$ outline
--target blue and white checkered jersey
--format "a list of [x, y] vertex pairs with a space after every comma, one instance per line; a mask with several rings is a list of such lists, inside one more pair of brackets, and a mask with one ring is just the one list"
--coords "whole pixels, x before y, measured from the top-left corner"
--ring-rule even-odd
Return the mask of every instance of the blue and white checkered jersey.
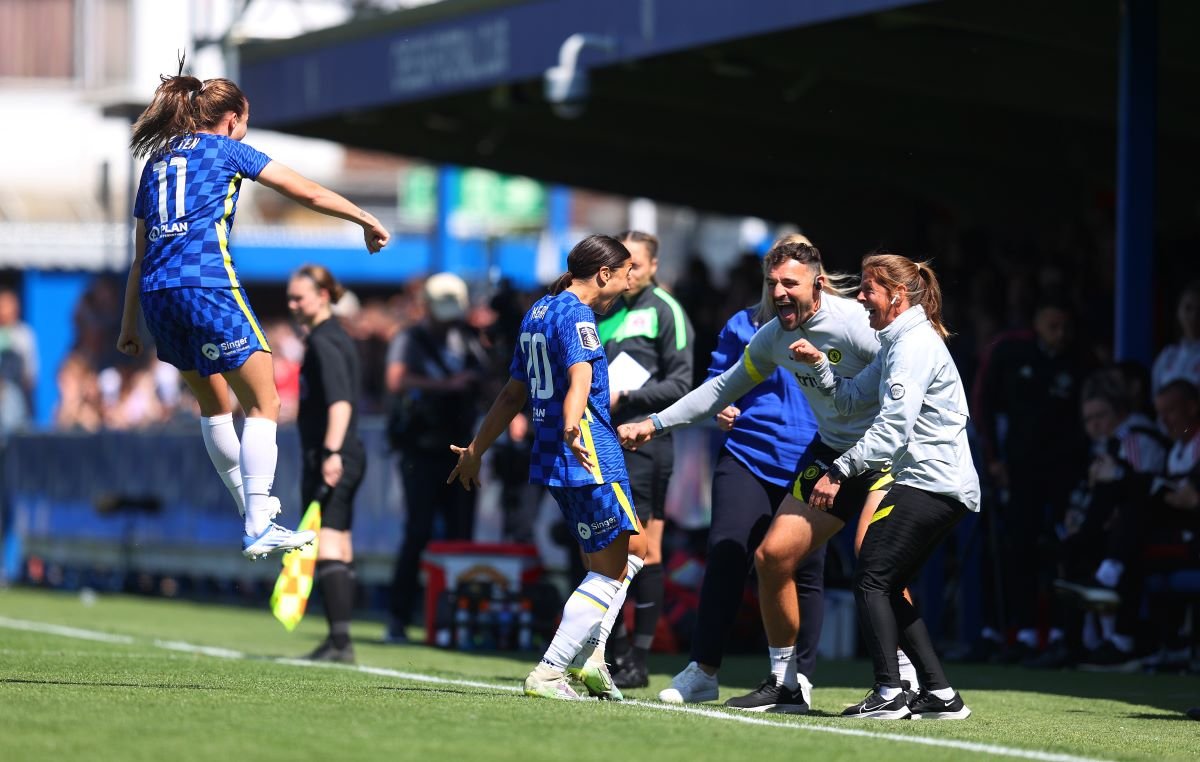
[[269, 157], [247, 145], [223, 136], [202, 133], [175, 138], [164, 152], [148, 160], [142, 172], [133, 215], [144, 220], [147, 243], [143, 262], [141, 288], [142, 292], [181, 287], [229, 288], [240, 286], [228, 246], [242, 178], [254, 180], [270, 161]]
[[[608, 483], [628, 478], [623, 455], [609, 413], [610, 395], [607, 362], [595, 325], [595, 313], [571, 292], [565, 291], [555, 296], [546, 296], [539, 300], [524, 317], [510, 372], [512, 378], [527, 384], [534, 428], [534, 440], [531, 453], [530, 482], [556, 486], [578, 486]], [[592, 454], [595, 468], [590, 472], [580, 464], [563, 440], [563, 407], [569, 379], [568, 368], [581, 361], [592, 364], [592, 381], [585, 412], [580, 424], [584, 444]]]

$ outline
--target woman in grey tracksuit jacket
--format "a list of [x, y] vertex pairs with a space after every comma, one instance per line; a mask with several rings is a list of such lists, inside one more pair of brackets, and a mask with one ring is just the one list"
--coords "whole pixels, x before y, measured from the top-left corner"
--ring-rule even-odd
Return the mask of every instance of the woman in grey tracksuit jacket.
[[[894, 254], [875, 254], [864, 259], [862, 286], [857, 300], [867, 309], [870, 325], [878, 331], [882, 348], [872, 363], [851, 379], [837, 377], [827, 359], [812, 345], [798, 344], [792, 348], [796, 359], [813, 364], [820, 388], [830, 394], [840, 414], [849, 416], [867, 406], [879, 405], [877, 416], [858, 442], [836, 459], [828, 476], [815, 486], [810, 504], [817, 509], [831, 503], [841, 480], [891, 462], [895, 483], [874, 515], [864, 538], [854, 581], [860, 624], [874, 661], [876, 686], [866, 698], [843, 714], [854, 717], [963, 719], [971, 713], [948, 683], [919, 614], [900, 592], [962, 516], [980, 510], [979, 485], [967, 438], [968, 405], [961, 378], [944, 342], [947, 332], [940, 319], [940, 288], [931, 267]], [[909, 654], [921, 677], [922, 691], [916, 697], [902, 692], [896, 656], [897, 644]]]

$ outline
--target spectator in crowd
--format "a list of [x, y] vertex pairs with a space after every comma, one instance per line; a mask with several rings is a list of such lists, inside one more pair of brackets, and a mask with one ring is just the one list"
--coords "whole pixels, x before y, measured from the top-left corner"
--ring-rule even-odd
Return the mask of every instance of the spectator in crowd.
[[[982, 441], [984, 458], [995, 488], [1000, 492], [1001, 559], [996, 559], [1006, 599], [1002, 604], [1004, 624], [1017, 628], [1017, 642], [997, 656], [1006, 662], [1018, 662], [1036, 655], [1038, 648], [1037, 612], [1039, 595], [1047, 592], [1054, 571], [1052, 518], [1063, 514], [1072, 485], [1062, 474], [1080, 473], [1086, 462], [1086, 442], [1078, 430], [1079, 390], [1090, 366], [1074, 347], [1072, 311], [1061, 301], [1046, 299], [1036, 308], [1032, 332], [1017, 332], [1000, 337], [989, 350], [980, 369], [974, 395], [974, 419]], [[1000, 620], [985, 629], [983, 643], [1001, 646]], [[1056, 468], [1044, 468], [1044, 460], [1052, 452]]]
[[30, 420], [28, 409], [22, 389], [12, 380], [0, 376], [0, 449], [2, 449], [7, 439], [11, 434], [28, 427]]
[[470, 540], [473, 536], [475, 495], [430, 476], [452, 471], [458, 458], [448, 450], [448, 442], [469, 441], [477, 418], [489, 361], [475, 331], [464, 322], [469, 304], [468, 287], [462, 279], [450, 272], [432, 275], [423, 287], [429, 317], [396, 337], [388, 349], [387, 390], [395, 397], [387, 428], [391, 444], [400, 454], [400, 470], [407, 513], [403, 543], [393, 569], [388, 641], [403, 644], [417, 601], [420, 556], [434, 534], [436, 516], [442, 516], [444, 539]]
[[158, 362], [152, 355], [147, 354], [135, 359], [121, 359], [113, 366], [103, 369], [98, 376], [98, 383], [101, 396], [104, 428], [122, 430], [147, 428], [163, 422], [169, 414], [160, 401], [157, 381], [152, 366]]
[[95, 432], [103, 428], [104, 418], [97, 372], [83, 353], [78, 351], [71, 351], [64, 360], [57, 374], [59, 399], [55, 415], [55, 427], [59, 429]]
[[1135, 572], [1141, 552], [1141, 529], [1147, 518], [1151, 481], [1166, 467], [1166, 441], [1152, 420], [1132, 410], [1130, 391], [1119, 370], [1113, 368], [1093, 374], [1083, 386], [1081, 411], [1084, 428], [1092, 444], [1092, 461], [1058, 526], [1061, 575], [1055, 588], [1078, 596], [1089, 610], [1097, 604], [1117, 607], [1118, 614], [1087, 612], [1083, 618], [1059, 613], [1049, 636], [1046, 652], [1025, 662], [1028, 666], [1055, 668], [1083, 658], [1090, 663], [1128, 662], [1139, 601], [1140, 575]]
[[357, 433], [357, 401], [362, 389], [361, 368], [357, 348], [333, 315], [333, 309], [346, 290], [324, 266], [309, 264], [298, 269], [289, 281], [287, 295], [289, 310], [306, 333], [300, 377], [300, 394], [298, 418], [302, 457], [301, 506], [308, 506], [314, 500], [320, 504], [320, 528], [318, 536], [315, 582], [320, 590], [328, 626], [327, 637], [307, 658], [315, 661], [353, 663], [355, 659], [350, 630], [356, 587], [351, 529], [355, 496], [366, 472], [366, 451]]
[[[672, 405], [691, 389], [693, 360], [691, 341], [695, 333], [680, 303], [657, 283], [659, 239], [642, 231], [624, 231], [617, 236], [631, 255], [630, 288], [616, 303], [614, 310], [600, 321], [597, 327], [611, 370], [612, 395], [611, 410], [614, 427]], [[674, 444], [670, 435], [663, 435], [634, 450], [623, 451], [633, 493], [632, 497], [646, 542], [645, 565], [632, 584], [631, 593], [637, 604], [632, 645], [622, 618], [619, 614], [609, 650], [616, 668], [612, 677], [618, 688], [635, 688], [649, 685], [646, 661], [664, 605], [665, 585], [662, 551], [666, 499], [674, 461]]]
[[16, 291], [7, 287], [0, 287], [0, 378], [7, 379], [15, 384], [25, 399], [27, 409], [32, 410], [33, 393], [38, 375], [38, 359], [36, 337], [31, 327], [21, 319], [21, 303]]
[[276, 387], [279, 393], [280, 401], [279, 423], [290, 423], [296, 420], [298, 413], [301, 389], [300, 378], [305, 349], [304, 343], [296, 334], [292, 327], [285, 320], [274, 320], [264, 325], [266, 338], [272, 348], [273, 369]]
[[1200, 279], [1188, 284], [1180, 295], [1177, 305], [1176, 316], [1180, 334], [1178, 342], [1165, 346], [1155, 360], [1152, 372], [1152, 386], [1155, 394], [1171, 381], [1180, 378], [1200, 386]]

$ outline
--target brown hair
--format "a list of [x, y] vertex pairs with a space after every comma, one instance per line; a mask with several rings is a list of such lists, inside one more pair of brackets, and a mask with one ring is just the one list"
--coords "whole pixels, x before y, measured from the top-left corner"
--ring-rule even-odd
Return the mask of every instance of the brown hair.
[[857, 289], [856, 279], [851, 275], [840, 273], [831, 273], [825, 270], [819, 249], [803, 234], [795, 233], [778, 238], [764, 257], [762, 264], [764, 277], [762, 294], [759, 303], [756, 307], [753, 319], [756, 325], [764, 324], [775, 316], [772, 296], [766, 282], [766, 278], [771, 270], [790, 258], [810, 266], [815, 263], [818, 275], [824, 276], [822, 291], [835, 296], [850, 297]]
[[575, 245], [568, 255], [567, 261], [568, 269], [550, 288], [550, 295], [557, 295], [571, 285], [573, 281], [591, 278], [603, 267], [614, 269], [630, 258], [630, 254], [621, 241], [611, 236], [594, 234], [585, 238]]
[[160, 76], [161, 83], [157, 89], [151, 102], [134, 123], [130, 147], [135, 157], [153, 156], [164, 152], [173, 138], [212, 128], [230, 111], [242, 117], [247, 111], [248, 101], [241, 89], [232, 81], [220, 77], [203, 81], [182, 73], [184, 61], [181, 57], [179, 64], [180, 72], [175, 76]]
[[318, 289], [328, 291], [331, 304], [336, 304], [345, 293], [346, 289], [332, 274], [325, 266], [318, 264], [304, 264], [293, 273], [293, 278], [302, 276], [310, 279]]
[[644, 244], [647, 248], [651, 260], [657, 259], [659, 244], [659, 240], [655, 235], [637, 230], [627, 230], [620, 233], [615, 238], [622, 243], [631, 242]]
[[862, 278], [871, 277], [878, 281], [890, 295], [902, 285], [906, 290], [909, 304], [922, 306], [931, 325], [941, 338], [945, 339], [951, 334], [942, 321], [942, 300], [939, 282], [928, 261], [916, 262], [905, 257], [885, 250], [877, 250], [865, 256], [862, 262]]

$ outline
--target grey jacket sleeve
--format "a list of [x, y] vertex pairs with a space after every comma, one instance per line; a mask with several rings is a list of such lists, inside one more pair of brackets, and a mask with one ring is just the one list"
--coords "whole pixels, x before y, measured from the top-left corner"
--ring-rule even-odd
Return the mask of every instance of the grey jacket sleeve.
[[755, 387], [762, 379], [755, 379], [746, 366], [744, 355], [736, 364], [723, 373], [708, 380], [703, 384], [657, 415], [665, 430], [688, 425], [713, 416]]
[[878, 407], [882, 357], [880, 352], [868, 365], [852, 378], [840, 377], [833, 373], [832, 365], [824, 358], [813, 367], [818, 376], [818, 387], [833, 397], [835, 407], [842, 416], [849, 416], [855, 412], [874, 407]]
[[849, 478], [872, 468], [882, 468], [891, 462], [896, 452], [909, 441], [932, 376], [936, 369], [932, 367], [928, 357], [896, 357], [886, 371], [886, 379], [880, 383], [881, 374], [875, 373], [881, 409], [870, 427], [856, 444], [835, 461], [835, 466]]

